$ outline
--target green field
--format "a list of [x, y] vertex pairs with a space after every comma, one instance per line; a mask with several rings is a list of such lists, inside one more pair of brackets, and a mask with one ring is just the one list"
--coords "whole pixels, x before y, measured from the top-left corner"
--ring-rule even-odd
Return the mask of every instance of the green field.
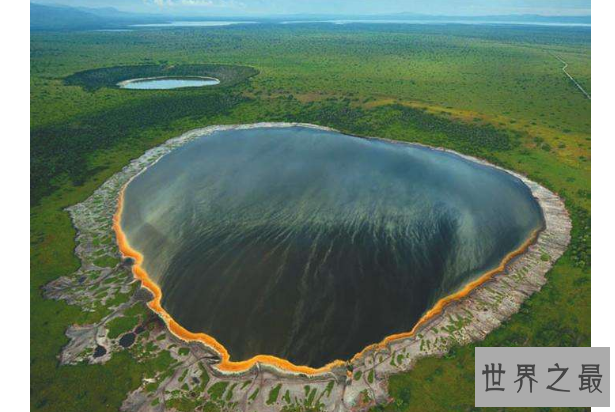
[[[442, 146], [481, 157], [526, 175], [564, 197], [573, 221], [573, 239], [568, 251], [555, 265], [543, 290], [525, 302], [521, 311], [488, 337], [480, 346], [590, 346], [591, 102], [565, 77], [557, 56], [569, 63], [568, 72], [591, 93], [590, 30], [585, 28], [442, 25], [268, 25], [264, 24], [204, 29], [147, 29], [124, 32], [31, 33], [31, 409], [43, 411], [115, 411], [146, 374], [165, 368], [170, 360], [163, 356], [143, 362], [132, 359], [128, 351], [117, 354], [104, 366], [58, 366], [57, 354], [68, 340], [63, 333], [69, 325], [92, 322], [105, 315], [106, 307], [89, 314], [65, 303], [43, 299], [40, 288], [51, 280], [76, 270], [79, 262], [73, 254], [75, 233], [65, 207], [83, 201], [106, 179], [144, 151], [186, 131], [207, 125], [279, 121], [300, 121], [328, 126], [348, 132]], [[389, 388], [395, 400], [383, 409], [406, 411], [471, 410], [474, 404], [473, 346], [458, 348], [444, 358], [420, 360], [413, 371], [392, 377]], [[81, 72], [105, 67], [145, 65], [163, 70], [190, 65], [242, 66], [219, 87], [162, 91], [125, 91], [112, 86], [117, 77], [89, 76]], [[131, 74], [129, 69], [112, 69]]]

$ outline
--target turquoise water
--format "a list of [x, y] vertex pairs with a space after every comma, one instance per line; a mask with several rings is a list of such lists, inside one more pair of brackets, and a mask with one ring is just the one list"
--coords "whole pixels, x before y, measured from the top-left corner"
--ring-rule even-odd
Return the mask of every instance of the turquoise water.
[[210, 334], [228, 348], [232, 360], [246, 359], [258, 354], [269, 354], [317, 367], [336, 359], [345, 359], [391, 334], [410, 330], [432, 304], [498, 264], [543, 225], [542, 211], [525, 184], [506, 172], [463, 159], [457, 155], [423, 147], [365, 139], [303, 127], [219, 131], [197, 139], [171, 152], [136, 178], [126, 188], [122, 226], [131, 245], [145, 255], [144, 268], [163, 290], [163, 307], [186, 329]]
[[219, 80], [212, 78], [191, 78], [187, 77], [185, 78], [166, 78], [146, 79], [130, 81], [120, 84], [120, 87], [125, 89], [148, 90], [161, 90], [181, 88], [192, 87], [198, 87], [216, 85], [220, 83]]

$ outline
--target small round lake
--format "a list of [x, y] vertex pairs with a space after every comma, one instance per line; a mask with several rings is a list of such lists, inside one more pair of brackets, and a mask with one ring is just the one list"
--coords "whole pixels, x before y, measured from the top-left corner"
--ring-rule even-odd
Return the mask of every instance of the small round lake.
[[159, 77], [155, 78], [135, 79], [128, 80], [118, 83], [119, 87], [124, 89], [147, 90], [162, 90], [193, 87], [199, 87], [216, 85], [220, 83], [218, 79], [206, 77]]
[[544, 223], [541, 209], [527, 186], [513, 175], [442, 150], [362, 138], [306, 127], [264, 128], [222, 130], [200, 137], [170, 152], [131, 181], [125, 189], [121, 225], [130, 245], [144, 255], [142, 266], [162, 289], [162, 307], [185, 329], [210, 335], [227, 348], [233, 361], [245, 360], [259, 354], [275, 355], [297, 364], [319, 367], [335, 359], [346, 359], [391, 334], [409, 331], [434, 303], [499, 265], [508, 254], [522, 246]]

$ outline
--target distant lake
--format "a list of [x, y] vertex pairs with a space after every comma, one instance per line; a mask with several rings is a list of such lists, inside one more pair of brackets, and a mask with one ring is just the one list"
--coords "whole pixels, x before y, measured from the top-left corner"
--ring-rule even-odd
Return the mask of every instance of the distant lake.
[[220, 131], [198, 138], [172, 151], [131, 181], [126, 189], [121, 224], [130, 245], [144, 255], [143, 267], [162, 290], [162, 306], [178, 323], [191, 331], [210, 334], [228, 349], [232, 360], [244, 360], [259, 354], [276, 355], [297, 364], [318, 367], [336, 359], [349, 359], [352, 355], [394, 333], [409, 331], [432, 304], [497, 266], [511, 252], [519, 248], [543, 223], [542, 211], [526, 184], [510, 174], [442, 150], [357, 137], [305, 127], [265, 128]]
[[173, 21], [175, 22], [163, 23], [139, 24], [132, 25], [132, 27], [207, 27], [226, 26], [240, 24], [253, 24], [258, 23], [253, 21]]
[[[449, 20], [437, 19], [433, 20], [423, 19], [419, 20], [405, 19], [337, 19], [333, 20], [295, 20], [279, 21], [279, 24], [299, 24], [322, 23], [327, 23], [339, 25], [354, 24], [403, 24], [426, 25], [442, 25], [453, 24], [476, 25], [524, 25], [574, 27], [591, 27], [591, 24], [585, 23], [545, 22], [519, 21], [473, 20]], [[241, 24], [258, 24], [258, 21], [176, 21], [165, 23], [135, 24], [130, 27], [210, 27], [227, 26]]]
[[219, 80], [214, 78], [198, 77], [165, 77], [163, 78], [135, 79], [124, 81], [117, 84], [121, 87], [119, 88], [141, 90], [161, 90], [181, 88], [210, 86], [220, 84]]
[[467, 25], [527, 25], [550, 26], [577, 27], [591, 27], [591, 24], [581, 23], [567, 23], [549, 22], [495, 21], [487, 20], [483, 21], [479, 20], [408, 20], [404, 19], [398, 20], [374, 19], [352, 20], [341, 19], [343, 20], [327, 20], [313, 21], [307, 20], [285, 21], [280, 24], [298, 24], [321, 23], [327, 23], [340, 25], [353, 24], [407, 24], [430, 25], [464, 24]]

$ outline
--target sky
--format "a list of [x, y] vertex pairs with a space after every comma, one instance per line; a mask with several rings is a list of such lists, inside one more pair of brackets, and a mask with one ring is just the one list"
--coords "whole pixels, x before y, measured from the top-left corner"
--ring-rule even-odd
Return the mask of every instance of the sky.
[[282, 14], [335, 14], [356, 15], [402, 13], [413, 13], [450, 16], [469, 15], [539, 14], [544, 15], [590, 15], [591, 0], [32, 0], [33, 3], [46, 4], [60, 4], [85, 7], [113, 7], [123, 11], [203, 16], [218, 16], [269, 15]]

